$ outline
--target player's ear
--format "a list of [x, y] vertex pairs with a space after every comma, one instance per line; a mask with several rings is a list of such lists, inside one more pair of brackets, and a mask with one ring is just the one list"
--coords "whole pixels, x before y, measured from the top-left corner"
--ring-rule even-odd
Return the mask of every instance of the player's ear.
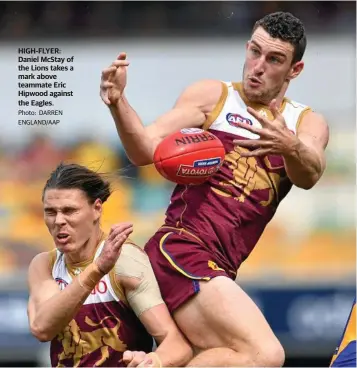
[[102, 202], [98, 197], [93, 204], [93, 206], [94, 220], [97, 221], [101, 217], [102, 211]]
[[288, 76], [288, 80], [291, 80], [297, 77], [302, 71], [304, 67], [304, 63], [303, 61], [299, 61], [295, 63], [294, 63], [291, 68], [290, 72]]
[[250, 40], [249, 39], [246, 43], [246, 50], [248, 50], [250, 44]]

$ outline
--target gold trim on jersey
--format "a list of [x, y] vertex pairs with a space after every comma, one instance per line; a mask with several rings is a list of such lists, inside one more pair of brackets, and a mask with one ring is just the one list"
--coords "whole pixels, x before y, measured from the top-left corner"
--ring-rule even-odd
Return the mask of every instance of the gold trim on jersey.
[[92, 262], [93, 264], [94, 256], [93, 258], [88, 260], [73, 264], [67, 264], [66, 262], [66, 267], [68, 272], [71, 276], [73, 278], [77, 277], [79, 273], [83, 272]]
[[208, 130], [212, 124], [217, 118], [221, 112], [223, 108], [227, 98], [228, 94], [228, 89], [227, 85], [223, 82], [221, 82], [222, 86], [222, 92], [220, 97], [217, 103], [210, 114], [209, 115], [203, 125], [203, 130]]
[[332, 357], [329, 367], [332, 367], [333, 364], [340, 354], [342, 354], [344, 350], [348, 345], [354, 341], [356, 341], [356, 305], [355, 300], [351, 310], [344, 329], [340, 342], [335, 351]]
[[187, 209], [187, 202], [184, 198], [184, 196], [187, 190], [188, 190], [188, 186], [186, 186], [184, 190], [183, 190], [180, 195], [182, 202], [183, 200], [184, 206], [184, 207], [180, 215], [180, 219], [177, 223], [176, 225], [179, 226], [180, 222], [182, 225], [183, 221], [183, 216], [185, 212]]
[[[245, 105], [250, 107], [256, 110], [265, 111], [267, 114], [268, 119], [272, 120], [273, 116], [270, 110], [269, 111], [269, 107], [263, 104], [251, 102], [246, 96], [243, 90], [243, 86], [242, 82], [233, 82], [232, 85], [234, 89], [234, 90], [238, 92]], [[289, 101], [288, 98], [284, 97], [281, 105], [279, 108], [279, 113], [283, 113], [284, 110], [288, 101]]]
[[49, 265], [51, 270], [51, 272], [55, 264], [57, 256], [57, 249], [55, 248], [53, 249], [52, 250], [48, 252], [49, 261]]
[[204, 242], [198, 237], [189, 231], [181, 227], [176, 227], [164, 225], [162, 226], [161, 226], [159, 230], [176, 230], [174, 231], [179, 233], [180, 236], [183, 233], [187, 234], [196, 239], [199, 243], [204, 244]]
[[108, 236], [102, 231], [100, 238], [97, 244], [93, 254], [89, 259], [76, 263], [69, 263], [66, 259], [66, 257], [64, 257], [66, 267], [71, 276], [74, 277], [78, 276], [79, 273], [83, 272], [86, 267], [93, 262], [98, 249], [106, 238]]
[[[64, 263], [68, 272], [73, 279], [77, 277], [79, 272], [83, 272], [94, 260], [95, 255], [99, 247], [102, 243], [108, 236], [103, 232], [101, 236], [95, 251], [93, 255], [90, 259], [80, 262], [73, 264]], [[126, 299], [124, 291], [122, 287], [116, 278], [114, 268], [108, 273], [108, 274], [112, 288], [116, 296], [127, 305], [128, 305], [127, 299]], [[51, 272], [55, 264], [57, 256], [57, 249], [55, 248], [48, 253]], [[132, 241], [129, 238], [124, 244], [130, 244], [138, 248], [144, 252], [143, 250]]]
[[114, 267], [108, 274], [112, 288], [115, 294], [118, 298], [121, 301], [127, 305], [128, 305], [128, 303], [123, 288], [120, 283], [117, 279]]
[[303, 118], [306, 114], [308, 112], [313, 110], [309, 107], [306, 107], [300, 114], [297, 120], [297, 122], [295, 128], [296, 133], [301, 123]]

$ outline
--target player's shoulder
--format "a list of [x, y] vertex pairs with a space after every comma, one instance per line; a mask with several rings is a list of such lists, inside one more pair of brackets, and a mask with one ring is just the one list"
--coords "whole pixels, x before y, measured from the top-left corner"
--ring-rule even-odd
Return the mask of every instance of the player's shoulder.
[[52, 251], [46, 251], [38, 253], [31, 261], [29, 267], [30, 268], [47, 267], [52, 268], [55, 262], [57, 254], [57, 250], [55, 249], [50, 250]]
[[299, 116], [299, 123], [303, 121], [305, 122], [307, 121], [316, 122], [320, 123], [327, 124], [327, 122], [324, 116], [321, 112], [316, 111], [313, 107], [307, 104], [302, 103], [298, 101], [285, 97], [285, 106], [284, 111], [288, 113], [298, 114]]
[[140, 281], [148, 268], [151, 269], [150, 261], [148, 256], [144, 250], [133, 242], [131, 241], [126, 241], [123, 245], [118, 259], [116, 262], [114, 269], [115, 276], [118, 284], [125, 288], [133, 288], [133, 281], [136, 285], [135, 279]]
[[201, 106], [208, 106], [215, 105], [221, 98], [222, 100], [222, 95], [227, 95], [228, 88], [227, 83], [220, 80], [214, 79], [203, 79], [194, 82], [188, 85], [184, 90], [180, 96], [178, 100], [178, 104], [183, 103], [188, 103], [193, 104]]
[[124, 262], [125, 266], [129, 258], [132, 262], [139, 263], [144, 263], [146, 264], [149, 258], [145, 250], [134, 242], [128, 239], [123, 245], [122, 248], [121, 253], [118, 259], [117, 264], [123, 264]]
[[310, 106], [291, 99], [285, 98], [286, 105], [285, 106], [284, 111], [287, 116], [291, 114], [297, 117], [297, 122], [295, 126], [295, 129], [300, 131], [305, 130], [318, 130], [329, 136], [329, 128], [327, 120], [323, 114], [315, 110]]
[[318, 112], [317, 112], [310, 109], [305, 113], [304, 113], [301, 119], [299, 126], [300, 128], [303, 127], [310, 129], [310, 127], [314, 127], [314, 129], [318, 129], [322, 132], [328, 136], [329, 134], [329, 126], [327, 120], [324, 115]]
[[293, 109], [299, 109], [303, 114], [304, 119], [324, 121], [326, 121], [324, 115], [320, 112], [316, 111], [311, 105], [305, 104], [295, 100], [290, 99], [286, 97], [285, 99], [286, 105], [287, 106], [292, 108]]

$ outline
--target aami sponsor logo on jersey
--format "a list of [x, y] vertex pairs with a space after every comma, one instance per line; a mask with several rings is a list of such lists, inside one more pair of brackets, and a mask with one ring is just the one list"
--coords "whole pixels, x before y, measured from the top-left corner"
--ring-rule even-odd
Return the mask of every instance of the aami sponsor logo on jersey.
[[180, 166], [177, 173], [178, 176], [207, 176], [211, 175], [217, 171], [220, 167], [222, 163], [221, 159], [218, 157], [214, 158], [198, 160], [195, 160], [192, 165], [180, 165]]
[[237, 123], [242, 123], [247, 124], [252, 126], [253, 124], [252, 120], [244, 117], [242, 115], [234, 113], [229, 113], [226, 115], [226, 119], [227, 121], [230, 125], [238, 128], [239, 126], [238, 127]]

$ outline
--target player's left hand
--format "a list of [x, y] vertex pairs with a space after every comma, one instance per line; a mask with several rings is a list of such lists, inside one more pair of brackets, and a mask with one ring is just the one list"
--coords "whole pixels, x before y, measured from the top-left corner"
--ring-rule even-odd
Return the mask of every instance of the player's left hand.
[[274, 120], [271, 121], [259, 114], [259, 112], [248, 106], [247, 111], [259, 121], [262, 127], [262, 128], [255, 127], [242, 123], [236, 123], [240, 127], [260, 136], [260, 139], [246, 139], [234, 140], [233, 143], [238, 146], [248, 148], [253, 150], [241, 153], [241, 157], [262, 156], [270, 154], [282, 155], [286, 154], [293, 149], [298, 142], [298, 138], [288, 129], [284, 118], [278, 109], [278, 107], [275, 99], [271, 101], [269, 108], [273, 114]]

